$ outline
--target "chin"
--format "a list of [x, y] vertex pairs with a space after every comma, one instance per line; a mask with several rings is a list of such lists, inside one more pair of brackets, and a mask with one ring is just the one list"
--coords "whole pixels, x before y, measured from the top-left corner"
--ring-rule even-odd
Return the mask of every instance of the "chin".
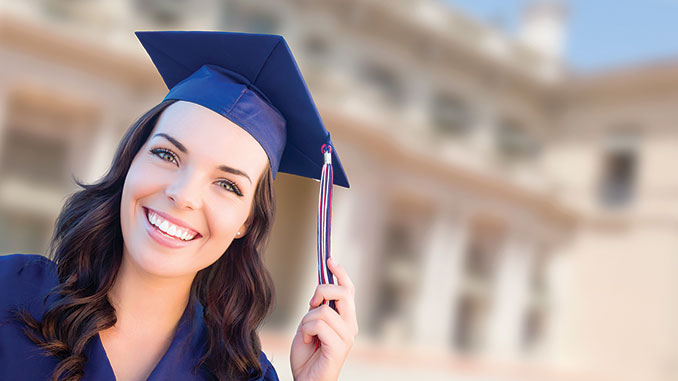
[[180, 262], [178, 258], [170, 258], [169, 253], [163, 253], [153, 249], [148, 248], [137, 250], [130, 248], [123, 254], [132, 265], [147, 274], [159, 277], [182, 277], [193, 274], [196, 272], [193, 268], [190, 268]]

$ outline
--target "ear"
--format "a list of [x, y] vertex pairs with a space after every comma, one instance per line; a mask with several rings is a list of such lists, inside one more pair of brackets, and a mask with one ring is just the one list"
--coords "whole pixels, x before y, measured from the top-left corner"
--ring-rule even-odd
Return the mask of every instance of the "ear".
[[242, 238], [246, 235], [248, 226], [248, 222], [246, 222], [238, 229], [234, 238], [237, 239]]

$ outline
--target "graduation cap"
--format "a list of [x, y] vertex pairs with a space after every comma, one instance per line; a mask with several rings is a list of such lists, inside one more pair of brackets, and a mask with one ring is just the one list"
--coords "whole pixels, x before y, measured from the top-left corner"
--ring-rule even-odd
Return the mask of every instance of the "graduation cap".
[[278, 171], [321, 180], [320, 188], [318, 223], [318, 277], [320, 283], [333, 283], [332, 275], [325, 265], [330, 255], [330, 229], [332, 184], [349, 188], [349, 184], [335, 149], [295, 60], [284, 38], [278, 35], [198, 31], [150, 31], [135, 33], [153, 61], [169, 90], [166, 98], [192, 102], [208, 108], [227, 118], [244, 129], [258, 141], [268, 156], [273, 177]]

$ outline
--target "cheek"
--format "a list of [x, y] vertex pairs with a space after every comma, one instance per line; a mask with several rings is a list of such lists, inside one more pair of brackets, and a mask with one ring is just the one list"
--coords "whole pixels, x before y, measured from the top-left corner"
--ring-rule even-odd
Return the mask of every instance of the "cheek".
[[166, 173], [153, 167], [142, 158], [137, 157], [132, 164], [127, 175], [123, 189], [123, 199], [130, 201], [135, 202], [144, 197], [154, 193], [162, 192], [169, 180]]
[[209, 225], [211, 234], [210, 241], [211, 241], [210, 248], [213, 250], [223, 252], [230, 244], [249, 216], [249, 206], [244, 203], [239, 203], [237, 205], [226, 203], [222, 201], [218, 207], [212, 209], [205, 214]]
[[145, 166], [143, 162], [136, 158], [132, 164], [125, 179], [121, 198], [120, 213], [123, 231], [131, 226], [135, 213], [139, 213], [139, 201], [146, 197], [163, 190], [162, 186], [163, 180], [156, 171], [151, 170]]
[[141, 160], [132, 164], [125, 181], [123, 192], [126, 190], [132, 198], [141, 194], [145, 194], [159, 190], [162, 186], [165, 180], [162, 175], [161, 171], [155, 170], [146, 164]]

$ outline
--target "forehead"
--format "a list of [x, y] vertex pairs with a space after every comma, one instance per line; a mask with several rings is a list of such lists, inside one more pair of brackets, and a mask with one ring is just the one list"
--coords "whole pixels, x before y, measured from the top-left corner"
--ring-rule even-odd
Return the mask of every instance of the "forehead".
[[228, 119], [202, 106], [190, 102], [178, 101], [169, 106], [161, 115], [151, 135], [152, 140], [159, 139], [155, 135], [159, 133], [164, 133], [174, 138], [186, 147], [190, 155], [208, 162], [212, 162], [216, 165], [224, 164], [238, 167], [256, 179], [268, 162], [268, 158], [263, 148], [249, 133]]

